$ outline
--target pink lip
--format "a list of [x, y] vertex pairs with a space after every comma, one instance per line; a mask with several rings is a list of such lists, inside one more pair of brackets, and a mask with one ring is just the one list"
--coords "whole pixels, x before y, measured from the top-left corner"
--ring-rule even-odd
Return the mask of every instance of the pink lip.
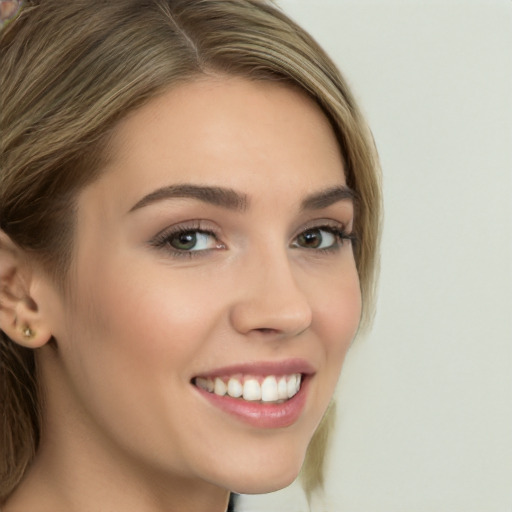
[[195, 386], [196, 391], [212, 405], [246, 423], [254, 427], [267, 429], [288, 427], [298, 420], [306, 404], [309, 383], [314, 372], [313, 366], [309, 362], [299, 359], [291, 359], [286, 361], [243, 364], [220, 368], [201, 374], [201, 377], [213, 378], [219, 376], [239, 374], [262, 375], [282, 375], [299, 373], [303, 375], [301, 387], [298, 393], [290, 399], [280, 404], [253, 402], [231, 397], [227, 395], [221, 396], [214, 394]]
[[240, 374], [249, 375], [259, 375], [263, 376], [272, 375], [288, 375], [296, 373], [300, 373], [304, 375], [310, 375], [315, 373], [315, 369], [307, 360], [297, 358], [281, 361], [258, 362], [238, 364], [222, 367], [196, 375], [205, 378], [210, 378]]
[[254, 427], [267, 429], [288, 427], [297, 421], [303, 410], [306, 402], [308, 385], [310, 378], [304, 376], [300, 391], [294, 397], [280, 404], [268, 404], [257, 402], [250, 402], [228, 396], [229, 395], [220, 396], [197, 387], [194, 388], [210, 403], [223, 411], [236, 417], [246, 423]]

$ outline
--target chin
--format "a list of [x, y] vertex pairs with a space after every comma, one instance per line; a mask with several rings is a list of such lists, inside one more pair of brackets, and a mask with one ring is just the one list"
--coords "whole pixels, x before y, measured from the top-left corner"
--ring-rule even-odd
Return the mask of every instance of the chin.
[[264, 494], [276, 491], [284, 488], [292, 484], [298, 476], [302, 466], [304, 457], [290, 457], [288, 460], [282, 459], [280, 455], [278, 459], [269, 457], [268, 460], [255, 462], [251, 464], [244, 461], [240, 465], [232, 467], [234, 470], [230, 476], [226, 475], [224, 486], [233, 492], [241, 494]]
[[295, 471], [292, 476], [282, 477], [275, 479], [266, 478], [254, 479], [254, 478], [250, 481], [246, 480], [242, 482], [235, 482], [228, 488], [233, 492], [240, 494], [265, 494], [280, 490], [292, 484], [298, 476], [299, 471]]

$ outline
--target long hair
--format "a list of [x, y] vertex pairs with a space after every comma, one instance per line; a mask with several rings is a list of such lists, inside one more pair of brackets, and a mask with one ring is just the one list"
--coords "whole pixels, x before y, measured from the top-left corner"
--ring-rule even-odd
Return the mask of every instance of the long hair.
[[[280, 81], [302, 90], [319, 105], [330, 122], [337, 137], [346, 168], [346, 182], [357, 194], [355, 228], [359, 242], [353, 247], [363, 299], [362, 327], [371, 319], [379, 231], [380, 201], [379, 167], [373, 140], [349, 89], [335, 65], [313, 39], [272, 4], [261, 0], [27, 0], [20, 14], [0, 31], [0, 227], [14, 242], [41, 263], [58, 286], [65, 286], [73, 239], [75, 197], [83, 187], [98, 177], [109, 154], [109, 140], [120, 119], [177, 84], [211, 73], [221, 73], [259, 81]], [[0, 332], [0, 502], [10, 494], [22, 478], [38, 447], [41, 400], [33, 352], [17, 345]], [[327, 412], [309, 447], [302, 475], [307, 494], [322, 484], [324, 454], [334, 412]]]

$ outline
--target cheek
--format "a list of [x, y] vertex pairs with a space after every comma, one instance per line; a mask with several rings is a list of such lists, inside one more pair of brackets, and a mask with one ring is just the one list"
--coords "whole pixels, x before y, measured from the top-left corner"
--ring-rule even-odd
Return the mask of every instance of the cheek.
[[323, 334], [319, 337], [325, 341], [326, 349], [333, 352], [345, 351], [357, 332], [360, 320], [362, 305], [360, 286], [357, 272], [354, 265], [353, 271], [341, 273], [339, 278], [332, 278], [324, 291], [316, 294], [315, 303], [315, 321], [318, 329]]
[[190, 364], [201, 350], [211, 324], [202, 312], [208, 311], [209, 295], [200, 288], [187, 286], [185, 281], [158, 265], [148, 265], [131, 255], [127, 256], [114, 253], [115, 257], [105, 258], [95, 265], [83, 266], [82, 276], [87, 275], [89, 279], [81, 278], [75, 288], [78, 299], [68, 317], [68, 330], [72, 329], [66, 348], [67, 365], [72, 365], [71, 374], [81, 388], [86, 390], [90, 409], [102, 406], [105, 411], [115, 402], [114, 408], [120, 413], [122, 405], [126, 406], [125, 411], [133, 410], [133, 399], [147, 406], [161, 399], [164, 388], [188, 385], [187, 373], [190, 369]]
[[324, 362], [326, 370], [323, 381], [325, 386], [334, 389], [338, 379], [345, 356], [357, 332], [360, 320], [362, 305], [360, 286], [355, 264], [348, 272], [339, 273], [340, 278], [333, 277], [324, 289], [315, 296], [314, 328], [323, 347]]
[[[184, 398], [189, 392], [191, 367], [208, 345], [209, 337], [219, 316], [208, 290], [177, 279], [174, 275], [171, 283], [165, 272], [137, 271], [135, 267], [126, 265], [126, 272], [119, 265], [116, 272], [105, 265], [101, 272], [94, 273], [94, 280], [83, 281], [79, 287], [81, 300], [68, 317], [68, 324], [73, 330], [64, 347], [64, 362], [67, 374], [83, 408], [85, 426], [91, 418], [112, 439], [140, 455], [165, 453], [162, 447], [169, 445], [169, 439], [181, 439], [183, 435], [181, 423], [189, 421], [187, 415], [180, 415], [180, 421], [176, 421], [176, 411], [184, 411]], [[176, 446], [176, 461], [180, 460], [180, 448]], [[139, 432], [152, 432], [152, 436], [140, 436]]]
[[124, 275], [107, 272], [101, 286], [94, 285], [94, 292], [89, 294], [94, 308], [95, 319], [91, 319], [90, 324], [97, 326], [96, 338], [101, 340], [102, 346], [109, 345], [119, 350], [118, 358], [133, 358], [133, 366], [143, 371], [151, 369], [144, 362], [150, 362], [157, 366], [170, 365], [174, 371], [178, 370], [193, 358], [204, 342], [208, 332], [216, 318], [215, 305], [208, 290], [191, 284], [174, 276], [170, 280], [164, 271], [152, 276], [151, 271], [139, 272], [135, 270]]

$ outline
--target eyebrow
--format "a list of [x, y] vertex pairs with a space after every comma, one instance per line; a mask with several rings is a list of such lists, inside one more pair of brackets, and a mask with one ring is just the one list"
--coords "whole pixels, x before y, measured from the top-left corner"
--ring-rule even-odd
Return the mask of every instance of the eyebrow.
[[139, 200], [130, 210], [130, 212], [162, 200], [176, 198], [187, 198], [196, 199], [210, 204], [228, 209], [242, 212], [247, 209], [248, 201], [247, 196], [229, 188], [210, 186], [203, 186], [188, 184], [177, 184], [158, 189]]
[[[163, 200], [177, 198], [189, 198], [194, 199], [231, 210], [243, 212], [247, 209], [249, 201], [247, 195], [236, 191], [230, 188], [211, 186], [187, 184], [177, 184], [160, 188], [145, 196], [136, 203], [129, 211], [132, 212], [149, 205]], [[355, 193], [348, 187], [344, 185], [339, 185], [310, 195], [303, 199], [301, 203], [301, 210], [312, 210], [325, 208], [340, 201], [346, 200], [355, 201]]]
[[356, 197], [355, 191], [344, 185], [338, 185], [308, 196], [302, 201], [301, 210], [313, 210], [326, 208], [340, 201], [348, 200], [354, 202]]

